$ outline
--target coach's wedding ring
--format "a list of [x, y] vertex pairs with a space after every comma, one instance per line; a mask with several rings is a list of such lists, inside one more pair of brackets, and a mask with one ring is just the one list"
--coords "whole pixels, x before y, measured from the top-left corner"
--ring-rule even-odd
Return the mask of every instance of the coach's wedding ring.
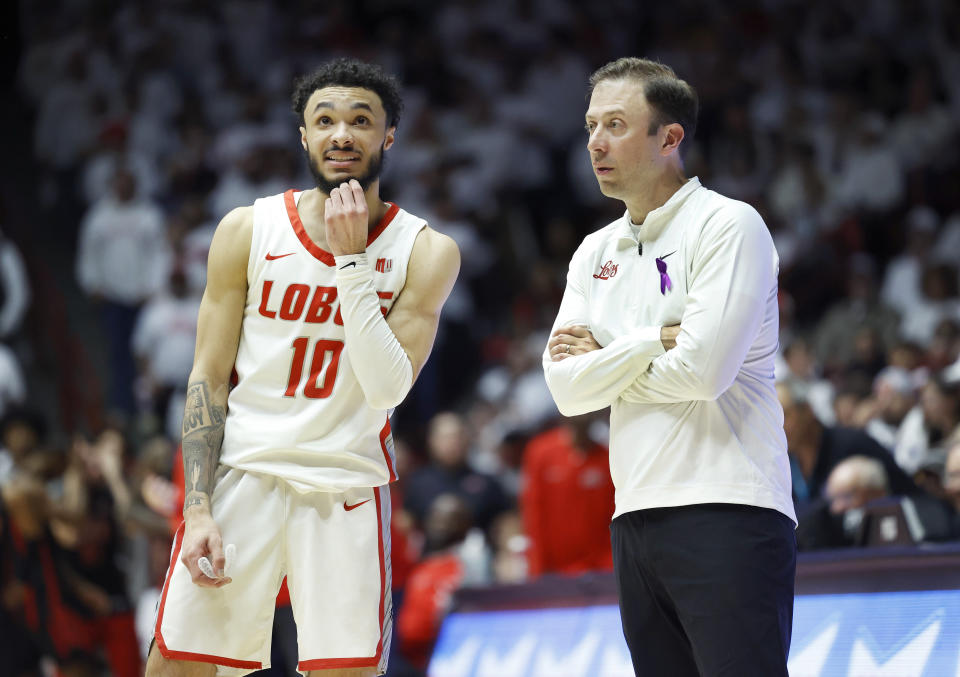
[[565, 351], [568, 355], [570, 352], [570, 348], [571, 348], [570, 344], [565, 344]]

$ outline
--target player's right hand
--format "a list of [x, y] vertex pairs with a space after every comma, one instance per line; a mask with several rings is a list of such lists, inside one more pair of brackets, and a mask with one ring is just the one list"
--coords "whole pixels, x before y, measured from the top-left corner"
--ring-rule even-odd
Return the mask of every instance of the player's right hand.
[[[204, 587], [222, 587], [233, 580], [224, 574], [226, 563], [221, 533], [211, 515], [194, 514], [186, 522], [181, 551], [181, 560], [190, 573], [194, 584]], [[201, 571], [198, 561], [202, 557], [206, 557], [213, 566], [214, 577], [209, 577]]]

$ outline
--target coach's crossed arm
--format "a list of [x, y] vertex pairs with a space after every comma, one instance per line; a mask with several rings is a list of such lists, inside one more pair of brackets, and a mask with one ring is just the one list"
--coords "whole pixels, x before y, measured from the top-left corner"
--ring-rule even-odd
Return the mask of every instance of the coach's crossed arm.
[[736, 205], [714, 215], [703, 228], [693, 262], [686, 303], [681, 322], [684, 330], [676, 349], [657, 358], [620, 396], [629, 403], [672, 403], [699, 400], [715, 400], [733, 384], [759, 332], [770, 303], [775, 303], [778, 261], [772, 238], [760, 215], [749, 205]]
[[546, 382], [560, 412], [566, 416], [574, 416], [602, 409], [612, 404], [620, 395], [649, 365], [654, 358], [673, 346], [679, 328], [667, 327], [642, 327], [601, 347], [587, 325], [585, 318], [589, 318], [589, 302], [584, 291], [585, 286], [582, 281], [588, 273], [578, 249], [571, 261], [567, 278], [567, 284], [548, 344], [543, 354], [543, 365]]

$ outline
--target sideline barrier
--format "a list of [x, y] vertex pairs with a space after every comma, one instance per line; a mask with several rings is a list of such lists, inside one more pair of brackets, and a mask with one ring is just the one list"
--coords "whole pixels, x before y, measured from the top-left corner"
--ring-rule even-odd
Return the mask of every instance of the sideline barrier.
[[[960, 677], [960, 543], [934, 547], [855, 549], [801, 554], [798, 564], [793, 636], [789, 665], [791, 677]], [[633, 671], [622, 635], [612, 574], [590, 574], [575, 578], [549, 576], [528, 584], [463, 590], [458, 593], [454, 612], [445, 620], [428, 671], [429, 677], [633, 677]]]

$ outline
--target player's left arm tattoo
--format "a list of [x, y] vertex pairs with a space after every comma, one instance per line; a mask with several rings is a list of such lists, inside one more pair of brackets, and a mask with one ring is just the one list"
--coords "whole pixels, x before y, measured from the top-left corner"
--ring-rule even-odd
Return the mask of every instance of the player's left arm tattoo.
[[185, 488], [184, 511], [194, 506], [204, 506], [209, 507], [224, 434], [225, 421], [225, 395], [222, 405], [216, 395], [212, 396], [207, 380], [190, 382], [188, 388], [183, 423], [182, 449], [184, 466]]

